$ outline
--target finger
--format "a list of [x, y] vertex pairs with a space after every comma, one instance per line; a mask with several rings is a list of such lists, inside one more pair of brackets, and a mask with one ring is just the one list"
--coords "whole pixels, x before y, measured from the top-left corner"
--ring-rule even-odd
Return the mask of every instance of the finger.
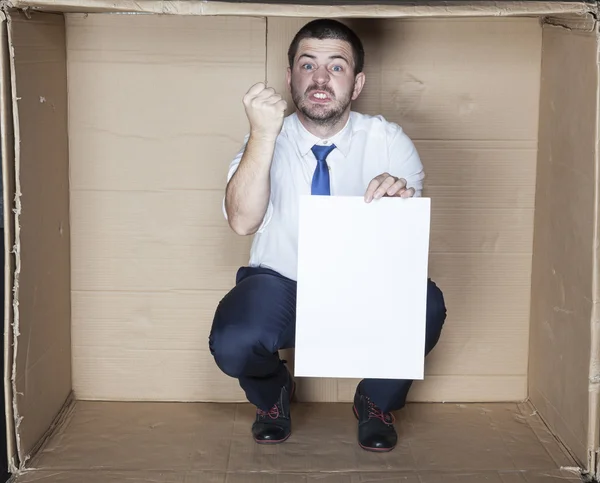
[[275, 89], [271, 88], [264, 88], [256, 97], [256, 99], [264, 100], [267, 99], [276, 94]]
[[410, 188], [403, 191], [400, 196], [403, 198], [408, 198], [413, 197], [415, 193], [415, 189], [414, 188]]
[[404, 179], [400, 178], [387, 190], [386, 194], [389, 196], [396, 196], [400, 194], [404, 190], [406, 186], [406, 182]]
[[249, 104], [251, 106], [254, 108], [261, 108], [265, 106], [269, 106], [272, 104], [270, 101], [271, 98], [269, 94], [265, 97], [264, 92], [266, 91], [263, 91], [251, 100]]
[[283, 99], [281, 99], [276, 103], [276, 107], [281, 110], [284, 111], [287, 109], [287, 101]]
[[243, 99], [243, 103], [246, 107], [247, 108], [255, 101], [258, 95], [263, 91], [264, 87], [260, 83], [253, 86], [252, 86], [248, 92], [244, 95]]
[[365, 193], [365, 200], [367, 203], [372, 201], [375, 190], [379, 187], [383, 178], [382, 179], [383, 174], [379, 176], [375, 177], [369, 184]]
[[396, 178], [392, 176], [387, 176], [383, 181], [379, 187], [375, 190], [374, 195], [373, 195], [375, 199], [379, 199], [384, 196], [389, 189], [395, 184], [396, 180]]
[[250, 88], [246, 94], [246, 97], [251, 98], [255, 97], [257, 95], [265, 89], [265, 85], [263, 82], [259, 82], [250, 87]]
[[275, 104], [281, 100], [282, 100], [282, 97], [280, 95], [276, 94], [275, 94], [270, 97], [264, 100], [265, 103], [270, 105]]
[[277, 112], [284, 112], [287, 108], [287, 102], [278, 95], [276, 95], [272, 97], [274, 98], [270, 98], [264, 101], [264, 104], [270, 106], [274, 107]]

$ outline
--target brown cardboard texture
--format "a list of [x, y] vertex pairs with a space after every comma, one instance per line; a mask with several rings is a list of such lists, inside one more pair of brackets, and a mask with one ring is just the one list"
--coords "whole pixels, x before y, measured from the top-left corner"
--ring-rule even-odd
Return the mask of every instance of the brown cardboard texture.
[[[112, 2], [15, 0], [4, 2], [1, 99], [7, 301], [5, 392], [8, 396], [9, 454], [16, 482], [304, 482], [317, 481], [353, 483], [364, 481], [537, 483], [599, 477], [597, 458], [599, 442], [598, 221], [598, 14], [595, 2], [364, 2], [360, 5], [277, 2]], [[449, 313], [440, 342], [426, 360], [426, 379], [412, 385], [408, 406], [396, 414], [399, 444], [390, 454], [371, 454], [358, 447], [351, 403], [358, 380], [299, 379], [291, 437], [284, 445], [257, 446], [249, 435], [254, 413], [237, 382], [219, 371], [208, 349], [208, 334], [216, 305], [233, 285], [237, 268], [247, 263], [251, 238], [235, 235], [222, 216], [221, 206], [229, 162], [239, 149], [248, 126], [241, 99], [251, 85], [261, 80], [285, 94], [286, 51], [293, 34], [307, 21], [318, 16], [338, 16], [355, 29], [365, 44], [367, 84], [354, 109], [399, 123], [415, 143], [427, 172], [425, 195], [432, 198], [430, 275], [443, 290]], [[292, 369], [294, 351], [285, 351]]]
[[445, 17], [449, 16], [476, 17], [515, 16], [567, 15], [571, 13], [581, 15], [589, 13], [591, 1], [540, 1], [536, 0], [520, 1], [492, 1], [488, 0], [468, 1], [455, 0], [451, 1], [431, 0], [418, 1], [398, 0], [364, 1], [360, 2], [342, 1], [323, 2], [316, 0], [309, 0], [301, 2], [270, 0], [266, 2], [253, 2], [246, 0], [204, 1], [184, 0], [121, 0], [117, 2], [109, 0], [3, 0], [7, 7], [44, 11], [79, 12], [97, 12], [144, 13], [171, 15], [247, 15], [295, 17], [378, 17]]

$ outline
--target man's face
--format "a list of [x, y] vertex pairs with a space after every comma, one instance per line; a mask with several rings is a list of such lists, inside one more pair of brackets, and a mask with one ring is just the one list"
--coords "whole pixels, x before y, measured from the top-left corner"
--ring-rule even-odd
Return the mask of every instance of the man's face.
[[357, 98], [364, 83], [364, 73], [354, 74], [354, 64], [353, 53], [351, 45], [345, 41], [329, 39], [322, 40], [314, 39], [303, 39], [300, 43], [294, 61], [293, 68], [288, 70], [287, 80], [294, 103], [299, 111], [307, 118], [316, 123], [322, 125], [333, 124], [349, 111], [351, 102]]

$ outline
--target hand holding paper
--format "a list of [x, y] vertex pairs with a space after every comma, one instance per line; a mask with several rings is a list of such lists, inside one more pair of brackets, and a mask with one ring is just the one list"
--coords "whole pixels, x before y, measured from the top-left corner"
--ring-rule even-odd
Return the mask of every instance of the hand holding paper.
[[374, 199], [379, 199], [385, 196], [399, 196], [404, 198], [408, 198], [414, 196], [415, 192], [414, 188], [406, 188], [407, 183], [405, 179], [396, 177], [388, 173], [383, 173], [372, 180], [368, 186], [365, 195], [365, 201], [369, 203]]

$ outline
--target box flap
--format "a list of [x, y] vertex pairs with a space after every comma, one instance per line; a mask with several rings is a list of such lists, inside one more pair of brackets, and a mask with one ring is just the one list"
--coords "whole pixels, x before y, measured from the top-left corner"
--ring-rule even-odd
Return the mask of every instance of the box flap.
[[298, 2], [280, 1], [251, 2], [247, 1], [232, 1], [146, 0], [142, 2], [134, 0], [121, 0], [117, 2], [110, 0], [6, 0], [7, 5], [19, 8], [31, 8], [52, 11], [75, 12], [132, 12], [179, 15], [248, 15], [306, 17], [379, 17], [464, 16], [497, 16], [567, 14], [573, 13], [580, 14], [596, 10], [596, 2], [590, 1], [526, 1], [424, 1], [380, 0], [374, 1], [364, 0], [360, 2], [303, 0]]
[[13, 388], [13, 399], [16, 434], [20, 464], [24, 464], [63, 406], [71, 391], [69, 220], [66, 59], [64, 19], [62, 15], [34, 13], [28, 17], [19, 14], [9, 16], [9, 36], [12, 52], [11, 58], [15, 139], [16, 218], [15, 223], [15, 249], [16, 263], [14, 287]]

